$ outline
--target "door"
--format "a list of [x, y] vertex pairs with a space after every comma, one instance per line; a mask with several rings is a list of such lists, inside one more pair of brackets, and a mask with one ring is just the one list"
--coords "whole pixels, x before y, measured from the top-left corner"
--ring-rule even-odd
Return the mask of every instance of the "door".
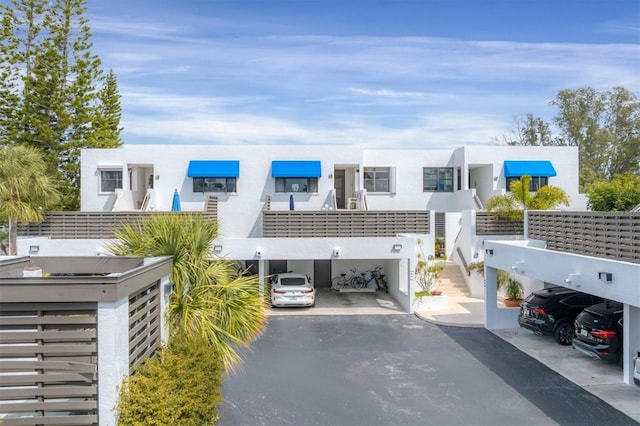
[[315, 288], [331, 288], [331, 260], [314, 260], [314, 272], [313, 283]]
[[336, 195], [336, 205], [337, 209], [345, 209], [345, 170], [335, 170], [334, 175], [334, 187]]

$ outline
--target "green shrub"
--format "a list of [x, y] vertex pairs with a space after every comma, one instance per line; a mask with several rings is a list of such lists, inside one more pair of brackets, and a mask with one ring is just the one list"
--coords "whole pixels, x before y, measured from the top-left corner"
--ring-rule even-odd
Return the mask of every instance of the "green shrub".
[[218, 420], [217, 406], [222, 400], [222, 387], [224, 371], [223, 361], [203, 339], [173, 336], [167, 346], [163, 348], [153, 357], [147, 360], [124, 382], [120, 392], [118, 407], [118, 424], [129, 426], [178, 425], [212, 425]]

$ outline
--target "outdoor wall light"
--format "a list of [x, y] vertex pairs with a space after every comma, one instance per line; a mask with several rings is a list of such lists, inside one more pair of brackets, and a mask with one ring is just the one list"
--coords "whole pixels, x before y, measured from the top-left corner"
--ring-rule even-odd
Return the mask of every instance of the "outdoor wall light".
[[401, 251], [403, 247], [402, 244], [394, 244], [392, 247], [392, 252], [397, 252]]
[[263, 255], [263, 249], [259, 247], [260, 248], [257, 248], [255, 253], [256, 257], [262, 257]]
[[485, 252], [488, 255], [493, 255], [494, 253], [493, 249], [486, 249]]
[[31, 255], [35, 255], [39, 253], [39, 249], [40, 249], [39, 245], [31, 245], [29, 248], [29, 254]]
[[574, 287], [580, 287], [581, 283], [580, 282], [580, 274], [568, 274], [566, 278], [564, 279], [564, 283], [570, 285]]
[[525, 271], [525, 263], [523, 262], [518, 262], [511, 268], [514, 270], [516, 270], [522, 273], [526, 272]]
[[221, 245], [214, 245], [213, 248], [214, 253], [221, 253], [223, 249], [223, 246]]
[[338, 247], [337, 247], [333, 249], [333, 256], [335, 257], [339, 257], [341, 254], [341, 249]]
[[612, 273], [604, 272], [598, 272], [598, 276], [600, 280], [607, 283], [611, 283], [612, 281], [613, 275]]

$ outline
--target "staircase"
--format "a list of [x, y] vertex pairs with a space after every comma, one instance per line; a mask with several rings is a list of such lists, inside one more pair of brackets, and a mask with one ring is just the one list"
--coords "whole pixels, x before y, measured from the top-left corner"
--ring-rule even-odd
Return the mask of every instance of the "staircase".
[[450, 297], [470, 297], [470, 293], [463, 276], [458, 265], [453, 262], [447, 261], [442, 261], [440, 264], [444, 265], [444, 269], [441, 272], [437, 289], [442, 291], [442, 293]]

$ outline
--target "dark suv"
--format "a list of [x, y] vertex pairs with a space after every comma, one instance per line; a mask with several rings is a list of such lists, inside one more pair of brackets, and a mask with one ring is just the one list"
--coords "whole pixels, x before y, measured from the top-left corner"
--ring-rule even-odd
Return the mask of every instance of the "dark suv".
[[552, 335], [557, 342], [562, 345], [570, 345], [574, 336], [574, 321], [577, 315], [585, 308], [604, 301], [602, 298], [559, 286], [547, 288], [533, 292], [522, 302], [518, 320], [520, 326], [541, 335]]
[[573, 347], [583, 353], [594, 358], [607, 361], [618, 362], [622, 365], [623, 336], [623, 304], [616, 302], [608, 301], [587, 308], [581, 313], [577, 317], [575, 321], [575, 337], [573, 341]]

